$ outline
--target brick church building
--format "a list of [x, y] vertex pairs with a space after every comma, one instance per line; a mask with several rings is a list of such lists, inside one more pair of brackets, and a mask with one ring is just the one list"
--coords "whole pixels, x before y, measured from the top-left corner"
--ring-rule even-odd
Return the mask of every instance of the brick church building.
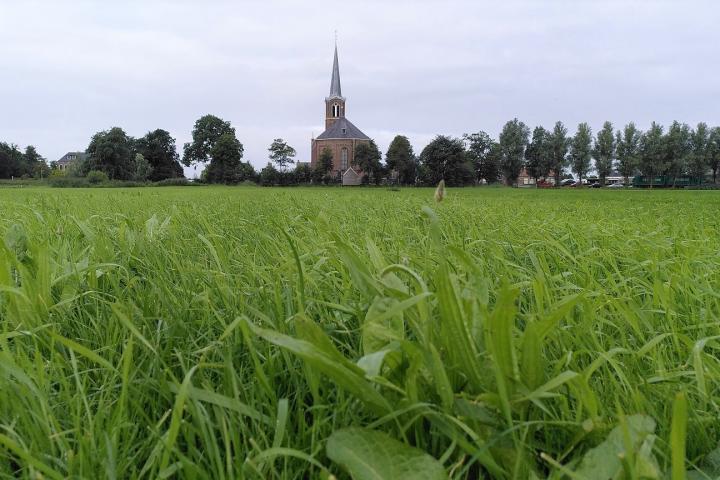
[[346, 99], [342, 96], [339, 70], [337, 48], [337, 44], [335, 48], [331, 82], [329, 96], [325, 98], [325, 131], [316, 138], [311, 140], [311, 166], [315, 168], [323, 150], [327, 147], [333, 152], [333, 173], [346, 185], [355, 185], [360, 183], [362, 174], [357, 168], [353, 168], [355, 147], [360, 143], [368, 143], [371, 139], [361, 131], [346, 118]]

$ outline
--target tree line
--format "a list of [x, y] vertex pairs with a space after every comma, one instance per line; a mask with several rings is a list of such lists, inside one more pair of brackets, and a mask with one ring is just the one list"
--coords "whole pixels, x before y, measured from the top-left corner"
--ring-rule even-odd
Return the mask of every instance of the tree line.
[[[673, 179], [688, 175], [702, 182], [709, 173], [715, 184], [720, 166], [720, 127], [710, 128], [703, 122], [694, 127], [675, 121], [667, 129], [655, 122], [644, 133], [631, 122], [617, 131], [608, 120], [595, 135], [587, 123], [580, 123], [573, 134], [558, 120], [550, 130], [538, 125], [532, 130], [516, 118], [505, 123], [497, 139], [482, 131], [457, 137], [438, 135], [417, 156], [407, 136], [398, 135], [392, 140], [384, 157], [374, 141], [359, 143], [353, 153], [353, 166], [364, 173], [363, 182], [372, 184], [393, 183], [404, 185], [435, 185], [442, 179], [449, 186], [504, 182], [508, 185], [515, 184], [523, 171], [536, 180], [551, 178], [557, 186], [568, 169], [581, 181], [594, 169], [602, 186], [612, 173], [618, 173], [628, 183], [637, 173], [651, 178], [662, 174]], [[94, 134], [86, 150], [86, 159], [75, 163], [67, 174], [74, 176], [90, 176], [115, 180], [156, 181], [184, 177], [182, 166], [205, 166], [200, 178], [203, 182], [230, 184], [253, 182], [265, 185], [326, 184], [339, 183], [340, 177], [333, 170], [333, 155], [330, 149], [323, 149], [316, 165], [300, 162], [293, 168], [297, 151], [280, 137], [270, 144], [267, 165], [257, 173], [249, 162], [243, 160], [244, 148], [230, 122], [213, 115], [205, 115], [195, 122], [192, 132], [192, 141], [184, 145], [182, 158], [177, 152], [175, 139], [165, 130], [157, 129], [140, 138], [131, 138], [119, 126]], [[22, 151], [15, 145], [0, 142], [0, 178], [23, 177], [40, 178], [60, 174], [53, 162], [49, 166], [32, 145]]]
[[[702, 182], [711, 172], [712, 182], [716, 183], [720, 160], [720, 127], [709, 128], [702, 121], [693, 129], [686, 124], [675, 121], [667, 130], [656, 122], [644, 133], [632, 122], [617, 131], [608, 120], [594, 136], [588, 123], [580, 123], [572, 137], [562, 122], [557, 121], [551, 130], [538, 125], [532, 131], [521, 121], [515, 118], [504, 125], [497, 141], [484, 132], [466, 134], [461, 138], [438, 136], [425, 147], [416, 162], [417, 174], [416, 180], [420, 183], [431, 185], [444, 178], [448, 185], [464, 185], [481, 182], [492, 183], [503, 181], [509, 185], [516, 183], [522, 171], [536, 180], [552, 177], [555, 184], [559, 185], [561, 177], [568, 169], [581, 181], [592, 170], [596, 171], [600, 185], [605, 185], [607, 177], [616, 172], [628, 183], [631, 177], [640, 174], [651, 178], [660, 175], [669, 176], [674, 180], [683, 176], [690, 176]], [[400, 180], [410, 183], [411, 175]]]

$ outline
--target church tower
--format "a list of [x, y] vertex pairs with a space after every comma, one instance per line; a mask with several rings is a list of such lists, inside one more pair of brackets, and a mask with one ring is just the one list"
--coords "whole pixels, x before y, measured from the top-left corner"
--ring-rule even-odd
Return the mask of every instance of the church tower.
[[330, 92], [329, 96], [325, 98], [326, 108], [326, 113], [325, 128], [328, 129], [340, 118], [345, 118], [345, 98], [342, 96], [341, 89], [339, 69], [337, 47], [337, 43], [335, 46]]
[[311, 165], [314, 169], [318, 164], [318, 160], [322, 152], [327, 148], [331, 152], [333, 166], [329, 173], [344, 185], [355, 185], [360, 183], [363, 174], [354, 163], [354, 153], [358, 144], [370, 142], [370, 138], [349, 121], [346, 116], [346, 99], [342, 95], [338, 59], [337, 42], [335, 46], [329, 96], [325, 97], [325, 130], [318, 137], [311, 140]]

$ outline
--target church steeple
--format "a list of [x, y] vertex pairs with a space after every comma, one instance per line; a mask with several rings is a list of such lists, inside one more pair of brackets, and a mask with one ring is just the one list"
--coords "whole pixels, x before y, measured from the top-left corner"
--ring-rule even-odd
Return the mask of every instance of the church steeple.
[[345, 99], [342, 95], [341, 88], [337, 47], [337, 40], [335, 46], [330, 92], [329, 96], [325, 98], [326, 108], [326, 129], [329, 129], [335, 122], [337, 120], [345, 117]]
[[337, 42], [335, 46], [333, 66], [332, 75], [329, 98], [342, 98], [341, 89], [339, 69], [337, 47]]

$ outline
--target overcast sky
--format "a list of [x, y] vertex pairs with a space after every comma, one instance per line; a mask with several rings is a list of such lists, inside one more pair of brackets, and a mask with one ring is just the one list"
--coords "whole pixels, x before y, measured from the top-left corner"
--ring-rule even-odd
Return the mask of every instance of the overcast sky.
[[267, 149], [273, 138], [282, 137], [297, 149], [297, 160], [310, 160], [310, 138], [323, 132], [324, 99], [329, 90], [335, 28], [338, 32], [340, 71], [348, 118], [377, 142], [383, 152], [395, 134], [407, 134], [418, 154], [435, 134], [457, 135], [483, 130], [496, 137], [504, 122], [516, 116], [531, 127], [563, 120], [573, 133], [578, 122], [588, 121], [595, 132], [606, 119], [620, 126], [632, 120], [645, 129], [653, 119], [668, 125], [674, 118], [694, 125], [700, 121], [720, 126], [720, 4], [714, 1], [440, 1], [150, 1], [0, 1], [0, 140], [24, 146], [32, 144], [51, 161], [71, 150], [85, 150], [93, 133], [118, 125], [133, 137], [161, 127], [176, 137], [180, 153], [196, 119], [209, 112], [232, 122], [245, 149], [245, 156], [257, 169], [267, 163]]

